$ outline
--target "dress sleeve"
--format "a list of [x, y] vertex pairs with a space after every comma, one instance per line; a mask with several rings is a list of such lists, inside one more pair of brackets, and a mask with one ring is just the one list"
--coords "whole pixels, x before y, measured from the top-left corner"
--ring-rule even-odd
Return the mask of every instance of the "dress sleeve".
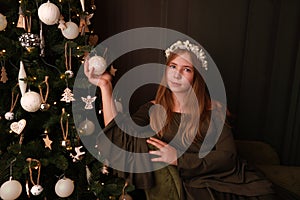
[[203, 158], [199, 158], [199, 152], [188, 152], [184, 153], [178, 160], [178, 167], [180, 174], [183, 179], [190, 179], [197, 176], [206, 177], [216, 176], [220, 176], [224, 175], [229, 172], [235, 169], [236, 163], [236, 151], [234, 142], [230, 127], [224, 125], [222, 132], [214, 148]]
[[[128, 120], [130, 120], [130, 116], [119, 113], [117, 115], [102, 131], [97, 138], [97, 145], [99, 153], [109, 162], [109, 166], [114, 169], [114, 171], [117, 175], [130, 181], [136, 188], [143, 189], [149, 188], [153, 185], [153, 181], [151, 170], [151, 162], [148, 153], [149, 149], [146, 140], [147, 138], [137, 136], [152, 131], [146, 126], [147, 122], [149, 125], [148, 112], [148, 103], [139, 109], [136, 114], [132, 115], [132, 120], [141, 128], [137, 131], [134, 126], [130, 126]], [[146, 169], [143, 171], [149, 171], [146, 173], [133, 173], [141, 169]]]

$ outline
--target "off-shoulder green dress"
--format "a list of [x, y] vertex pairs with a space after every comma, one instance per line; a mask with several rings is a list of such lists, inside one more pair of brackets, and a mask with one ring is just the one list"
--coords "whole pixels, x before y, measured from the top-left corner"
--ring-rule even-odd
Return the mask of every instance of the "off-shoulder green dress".
[[[232, 200], [252, 200], [256, 199], [269, 200], [274, 200], [278, 198], [274, 193], [272, 183], [267, 180], [257, 171], [249, 166], [245, 161], [240, 160], [237, 154], [233, 138], [230, 127], [224, 125], [222, 132], [212, 150], [204, 158], [199, 158], [199, 152], [202, 142], [192, 143], [188, 149], [179, 157], [177, 166], [166, 166], [160, 169], [155, 168], [161, 163], [154, 163], [150, 161], [149, 146], [146, 142], [147, 137], [154, 134], [149, 125], [149, 109], [153, 104], [150, 102], [145, 104], [132, 116], [132, 120], [140, 127], [138, 130], [130, 122], [131, 118], [119, 113], [103, 130], [99, 135], [97, 141], [99, 150], [102, 155], [107, 158], [111, 167], [116, 168], [115, 172], [119, 176], [127, 179], [139, 189], [144, 189], [148, 200], [158, 200], [165, 199], [175, 200], [179, 199], [184, 200], [221, 200], [225, 199]], [[172, 119], [172, 127], [168, 132], [164, 133], [162, 140], [168, 143], [174, 138], [180, 124], [181, 113], [174, 113], [174, 119]], [[146, 169], [144, 173], [132, 173], [140, 170], [138, 169]], [[137, 158], [134, 153], [143, 154], [142, 157]], [[133, 154], [127, 152], [134, 152]], [[179, 146], [174, 148], [180, 148]]]

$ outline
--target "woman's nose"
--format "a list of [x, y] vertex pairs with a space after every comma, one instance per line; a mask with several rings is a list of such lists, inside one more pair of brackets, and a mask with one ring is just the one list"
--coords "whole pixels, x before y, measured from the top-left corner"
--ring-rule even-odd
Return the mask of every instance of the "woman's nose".
[[181, 73], [177, 70], [175, 70], [173, 76], [174, 74], [174, 78], [179, 79], [181, 78]]

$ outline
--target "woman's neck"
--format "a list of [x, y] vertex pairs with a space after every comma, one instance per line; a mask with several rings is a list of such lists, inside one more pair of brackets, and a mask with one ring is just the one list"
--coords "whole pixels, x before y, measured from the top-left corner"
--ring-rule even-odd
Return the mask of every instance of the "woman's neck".
[[186, 111], [185, 106], [186, 106], [185, 103], [186, 102], [185, 98], [187, 98], [187, 95], [184, 93], [173, 93], [172, 96], [174, 104], [172, 110], [173, 112], [184, 113]]

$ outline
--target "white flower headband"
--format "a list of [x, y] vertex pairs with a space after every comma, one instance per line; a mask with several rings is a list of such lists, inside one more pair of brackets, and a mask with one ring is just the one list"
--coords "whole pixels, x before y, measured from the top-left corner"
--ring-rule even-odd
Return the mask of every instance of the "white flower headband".
[[190, 51], [195, 54], [197, 58], [201, 61], [202, 65], [202, 66], [206, 71], [208, 68], [208, 62], [207, 62], [205, 53], [203, 49], [196, 45], [189, 42], [189, 40], [187, 40], [183, 42], [182, 41], [178, 41], [170, 46], [170, 47], [165, 50], [165, 57], [166, 55], [167, 59], [171, 52], [175, 52], [175, 50], [179, 49], [186, 50]]

